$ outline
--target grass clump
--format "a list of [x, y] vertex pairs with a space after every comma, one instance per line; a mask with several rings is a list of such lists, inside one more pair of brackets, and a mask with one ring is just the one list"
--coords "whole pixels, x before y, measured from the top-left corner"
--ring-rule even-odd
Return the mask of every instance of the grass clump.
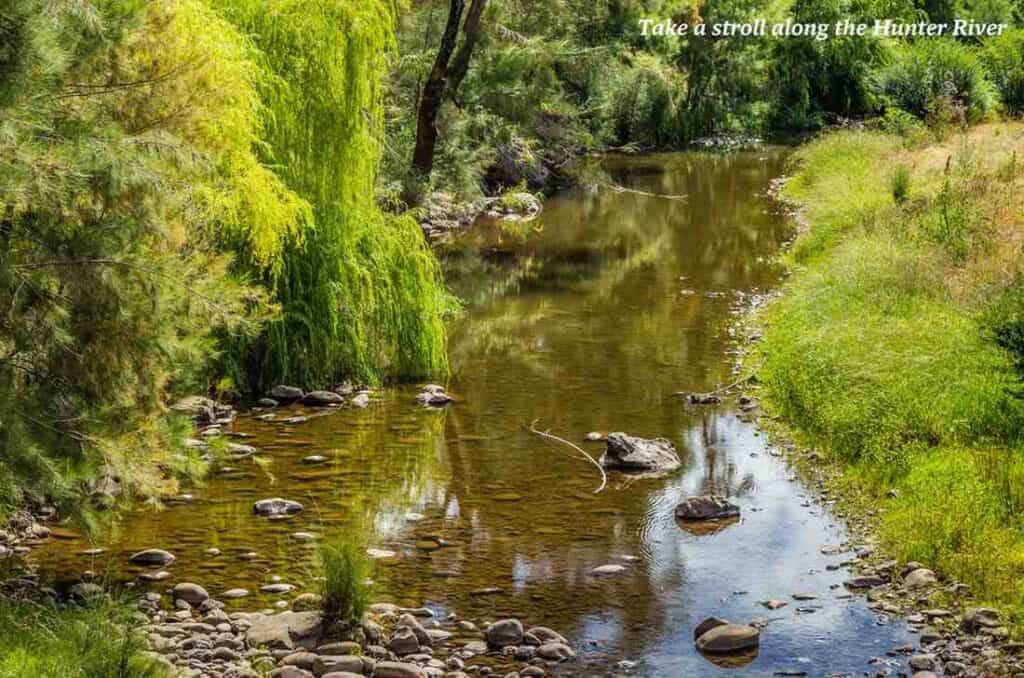
[[0, 598], [0, 678], [23, 678], [27, 676], [42, 678], [163, 678], [172, 675], [165, 664], [144, 654], [145, 645], [143, 637], [131, 630], [136, 623], [131, 620], [131, 611], [121, 603], [106, 601], [98, 602], [86, 607], [60, 608], [50, 605]]
[[834, 132], [799, 151], [797, 174], [786, 187], [786, 196], [803, 205], [808, 226], [790, 257], [797, 270], [783, 296], [764, 313], [766, 328], [758, 354], [767, 402], [809, 443], [825, 452], [845, 470], [845, 479], [876, 508], [882, 504], [879, 533], [890, 552], [904, 560], [917, 560], [971, 586], [979, 598], [1014, 612], [1024, 611], [1024, 522], [1024, 403], [1021, 380], [1024, 357], [1024, 290], [1019, 252], [1024, 212], [1016, 196], [1021, 183], [1013, 164], [1024, 142], [1020, 124], [984, 126], [948, 143], [907, 149], [892, 135], [859, 131]]
[[335, 538], [321, 545], [319, 555], [322, 572], [321, 590], [323, 622], [326, 629], [345, 630], [359, 624], [369, 604], [370, 589], [369, 576], [371, 568], [370, 560], [361, 547], [352, 542], [339, 538]]

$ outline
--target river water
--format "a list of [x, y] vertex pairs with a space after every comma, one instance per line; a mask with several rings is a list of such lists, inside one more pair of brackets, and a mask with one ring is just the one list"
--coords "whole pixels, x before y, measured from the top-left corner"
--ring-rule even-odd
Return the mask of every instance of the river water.
[[[270, 422], [242, 416], [234, 426], [260, 454], [190, 491], [195, 501], [159, 509], [143, 505], [126, 512], [97, 545], [78, 539], [53, 539], [31, 556], [44, 572], [58, 579], [77, 578], [85, 569], [130, 579], [140, 572], [127, 563], [127, 555], [142, 548], [163, 547], [178, 556], [160, 590], [178, 581], [196, 581], [215, 594], [232, 587], [256, 589], [274, 576], [308, 590], [315, 575], [313, 545], [290, 537], [295, 531], [345, 535], [396, 555], [375, 561], [376, 600], [431, 607], [477, 621], [513, 616], [563, 632], [581, 655], [565, 676], [760, 676], [783, 672], [861, 675], [884, 667], [867, 662], [912, 638], [902, 624], [877, 615], [840, 586], [850, 571], [826, 569], [852, 558], [850, 551], [826, 556], [822, 548], [845, 544], [845, 530], [805, 488], [730, 401], [716, 408], [688, 408], [675, 391], [707, 391], [734, 381], [736, 356], [746, 339], [734, 331], [736, 315], [760, 301], [783, 277], [775, 258], [795, 227], [768, 195], [769, 183], [785, 170], [785, 149], [767, 149], [728, 155], [686, 153], [606, 160], [603, 189], [571, 191], [548, 200], [542, 217], [528, 223], [483, 224], [442, 252], [451, 287], [466, 303], [449, 337], [452, 376], [447, 386], [458, 402], [440, 411], [419, 407], [415, 387], [383, 390], [366, 409], [346, 408], [293, 426], [280, 421], [304, 410], [290, 407]], [[588, 431], [615, 431], [674, 440], [685, 466], [663, 478], [634, 478], [612, 473], [600, 494], [598, 470], [570, 449], [529, 432], [533, 422], [600, 455], [602, 445], [581, 443]], [[741, 623], [766, 619], [759, 653], [716, 664], [694, 650], [692, 628], [711, 614]], [[691, 534], [675, 522], [672, 509], [686, 495], [726, 493], [743, 508], [743, 519], [712, 534]], [[272, 523], [252, 516], [252, 501], [274, 495], [303, 502], [307, 510], [292, 519]], [[233, 609], [260, 609], [282, 598], [257, 594], [230, 604]], [[626, 572], [605, 578], [587, 574], [605, 563], [626, 565]], [[789, 605], [771, 612], [757, 603], [772, 597]], [[303, 464], [308, 455], [326, 455], [326, 465]], [[107, 549], [97, 556], [78, 555], [90, 545]], [[795, 593], [814, 594], [816, 599], [798, 603]]]

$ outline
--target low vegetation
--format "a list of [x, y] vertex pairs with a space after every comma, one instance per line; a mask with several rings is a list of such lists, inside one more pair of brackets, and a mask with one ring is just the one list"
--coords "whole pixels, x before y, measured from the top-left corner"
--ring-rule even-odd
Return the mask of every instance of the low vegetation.
[[109, 601], [97, 602], [87, 606], [55, 610], [52, 606], [33, 602], [20, 602], [0, 597], [0, 674], [0, 678], [22, 678], [29, 676], [48, 678], [168, 678], [172, 675], [165, 664], [144, 653], [145, 639], [132, 631], [131, 613], [126, 606]]
[[324, 542], [320, 547], [319, 552], [322, 579], [321, 584], [322, 611], [325, 627], [343, 632], [359, 624], [369, 604], [371, 563], [363, 548], [342, 538], [334, 538]]
[[767, 400], [807, 444], [822, 449], [846, 469], [851, 492], [884, 509], [879, 528], [887, 547], [904, 560], [918, 560], [971, 585], [980, 597], [1024, 613], [1024, 520], [1024, 404], [1021, 377], [1024, 289], [1021, 285], [1024, 208], [1018, 197], [1024, 182], [1016, 156], [1024, 150], [1024, 124], [989, 124], [951, 135], [943, 142], [923, 146], [884, 132], [844, 131], [829, 134], [798, 151], [795, 177], [787, 185], [784, 195], [802, 206], [807, 226], [790, 255], [795, 274], [782, 297], [766, 312], [764, 341], [758, 352]]

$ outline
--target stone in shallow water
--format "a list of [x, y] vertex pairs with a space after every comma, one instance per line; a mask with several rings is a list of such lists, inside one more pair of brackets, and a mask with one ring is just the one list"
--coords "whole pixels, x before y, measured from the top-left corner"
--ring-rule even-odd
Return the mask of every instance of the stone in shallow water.
[[714, 653], [724, 653], [737, 652], [758, 647], [760, 633], [756, 628], [734, 624], [724, 624], [713, 628], [700, 636], [696, 642], [697, 649], [703, 652]]
[[721, 626], [729, 624], [727, 620], [715, 617], [710, 617], [703, 620], [694, 630], [693, 638], [695, 642], [703, 635], [712, 629]]
[[427, 674], [419, 667], [415, 665], [397, 662], [386, 661], [377, 663], [373, 674], [374, 678], [427, 678]]
[[495, 622], [487, 628], [485, 635], [487, 643], [491, 647], [499, 649], [512, 645], [518, 645], [522, 643], [524, 635], [523, 627], [520, 621], [516, 619], [504, 619]]
[[198, 584], [185, 582], [177, 584], [173, 589], [172, 594], [175, 600], [182, 600], [194, 606], [200, 604], [209, 598], [208, 592]]
[[673, 444], [669, 440], [661, 438], [653, 439], [644, 439], [618, 432], [607, 435], [606, 450], [600, 461], [603, 466], [628, 471], [670, 471], [678, 468], [681, 464]]
[[280, 498], [270, 498], [257, 501], [253, 505], [253, 512], [258, 515], [265, 516], [275, 516], [292, 515], [303, 511], [303, 506], [297, 502]]
[[740, 514], [740, 508], [723, 497], [711, 495], [688, 497], [676, 507], [675, 514], [678, 519], [693, 521], [716, 520], [738, 518]]
[[154, 566], [165, 566], [173, 563], [176, 559], [174, 555], [167, 551], [159, 549], [147, 549], [133, 554], [128, 558], [130, 562], [137, 565]]
[[304, 393], [302, 389], [296, 387], [284, 385], [279, 385], [272, 388], [268, 394], [269, 397], [279, 402], [292, 402], [298, 400], [303, 397]]
[[596, 576], [606, 576], [619, 574], [626, 571], [626, 567], [621, 565], [613, 564], [607, 564], [592, 569], [589, 574]]
[[395, 556], [396, 552], [390, 550], [370, 548], [366, 551], [368, 556], [375, 559], [382, 559], [391, 558]]
[[235, 588], [224, 591], [221, 596], [225, 598], [234, 599], [244, 597], [249, 595], [249, 590], [242, 588]]

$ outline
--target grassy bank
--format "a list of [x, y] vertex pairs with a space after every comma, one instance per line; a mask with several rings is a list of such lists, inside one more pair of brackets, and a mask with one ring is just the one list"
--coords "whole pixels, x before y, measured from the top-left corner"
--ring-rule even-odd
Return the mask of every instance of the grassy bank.
[[22, 678], [26, 676], [45, 678], [160, 678], [172, 675], [164, 664], [143, 654], [144, 640], [129, 630], [133, 627], [130, 611], [122, 605], [106, 602], [83, 608], [57, 608], [30, 602], [16, 602], [0, 596], [0, 678]]
[[1024, 613], [1024, 444], [1024, 405], [1020, 372], [1024, 358], [1024, 290], [1020, 252], [1024, 234], [1024, 203], [1019, 199], [1024, 180], [1019, 158], [1024, 148], [1024, 124], [987, 124], [938, 141], [922, 128], [901, 136], [869, 131], [843, 131], [830, 134], [800, 149], [794, 175], [785, 188], [785, 197], [801, 205], [807, 226], [789, 255], [794, 274], [785, 292], [766, 312], [764, 340], [756, 356], [767, 402], [804, 443], [818, 449], [843, 468], [844, 483], [879, 512], [879, 535], [888, 551], [904, 560], [917, 560], [971, 586], [978, 598], [1008, 608], [1019, 621]]

